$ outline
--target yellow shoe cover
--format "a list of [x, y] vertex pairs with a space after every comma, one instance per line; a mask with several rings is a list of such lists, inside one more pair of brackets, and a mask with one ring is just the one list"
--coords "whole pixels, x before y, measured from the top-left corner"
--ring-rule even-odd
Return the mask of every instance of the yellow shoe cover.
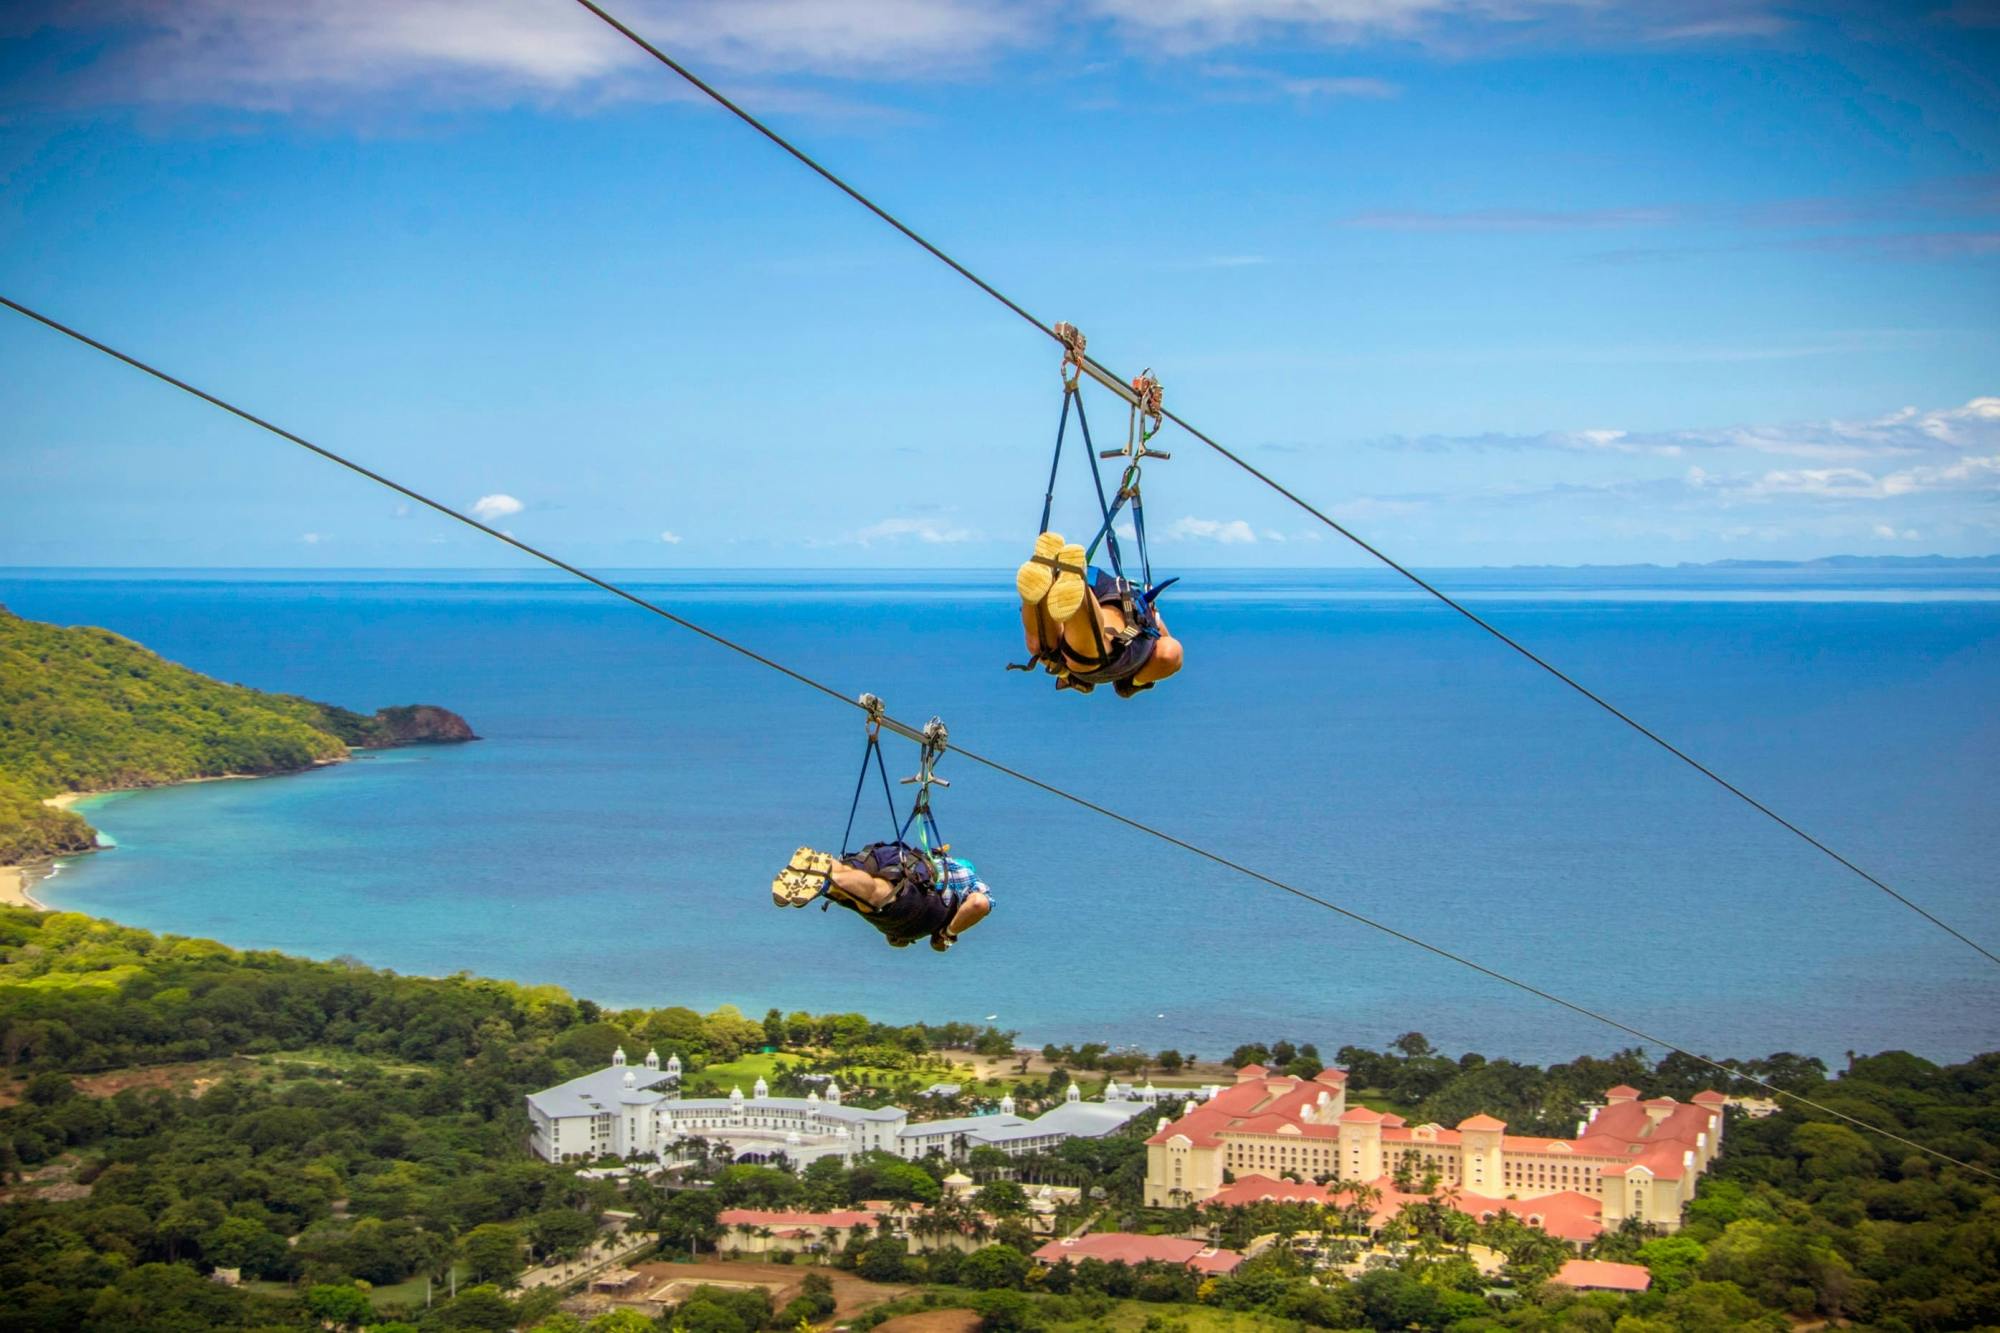
[[803, 908], [818, 898], [830, 882], [830, 872], [835, 858], [806, 847], [799, 847], [787, 867], [780, 871], [772, 883], [772, 895], [775, 906]]
[[1082, 607], [1087, 591], [1084, 581], [1086, 553], [1081, 545], [1070, 544], [1062, 547], [1057, 559], [1059, 567], [1053, 584], [1048, 593], [1046, 605], [1051, 618], [1059, 624], [1067, 622]]
[[1035, 543], [1034, 558], [1022, 564], [1017, 572], [1017, 589], [1022, 601], [1030, 607], [1038, 605], [1048, 594], [1056, 576], [1053, 560], [1063, 548], [1063, 537], [1050, 531], [1039, 535]]

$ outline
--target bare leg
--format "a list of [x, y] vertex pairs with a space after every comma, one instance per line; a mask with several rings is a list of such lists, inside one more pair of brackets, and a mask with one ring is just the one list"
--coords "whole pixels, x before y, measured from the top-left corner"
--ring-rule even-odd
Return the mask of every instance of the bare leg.
[[1181, 669], [1183, 658], [1181, 642], [1171, 634], [1164, 618], [1154, 609], [1154, 623], [1159, 633], [1153, 654], [1147, 663], [1133, 679], [1135, 685], [1143, 685], [1172, 676]]
[[878, 909], [890, 903], [897, 894], [894, 886], [865, 872], [841, 862], [835, 862], [830, 871], [830, 895], [852, 902], [869, 909]]
[[991, 901], [989, 895], [983, 892], [975, 892], [968, 895], [961, 903], [947, 928], [947, 933], [957, 936], [976, 925], [988, 915], [991, 909]]
[[1094, 596], [1087, 596], [1077, 613], [1062, 625], [1063, 637], [1071, 652], [1081, 661], [1093, 661], [1108, 651], [1113, 637], [1125, 624], [1122, 614], [1117, 608], [1101, 606]]
[[1027, 648], [1031, 658], [1039, 657], [1044, 649], [1040, 639], [1040, 611], [1039, 604], [1033, 605], [1023, 602], [1021, 608], [1021, 614]]

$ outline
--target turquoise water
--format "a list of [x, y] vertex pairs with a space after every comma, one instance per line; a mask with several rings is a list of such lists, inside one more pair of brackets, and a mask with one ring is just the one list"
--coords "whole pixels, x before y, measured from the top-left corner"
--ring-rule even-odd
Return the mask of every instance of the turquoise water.
[[[473, 746], [388, 752], [306, 775], [113, 795], [90, 803], [118, 850], [74, 861], [40, 891], [50, 903], [155, 928], [434, 975], [459, 970], [562, 985], [603, 1002], [860, 1010], [889, 1019], [986, 1017], [1043, 1039], [1129, 1042], [1216, 1055], [1252, 1036], [1377, 1044], [1415, 1028], [1445, 1047], [1546, 1060], [1628, 1044], [1617, 1034], [964, 762], [946, 760], [943, 829], [997, 889], [996, 915], [949, 956], [892, 951], [850, 915], [774, 911], [767, 881], [796, 844], [838, 841], [862, 741], [859, 716], [595, 591], [532, 575], [46, 575], [0, 571], [0, 600], [30, 618], [106, 625], [215, 676], [361, 707], [426, 700], [460, 710], [486, 739]], [[2000, 1045], [2000, 972], [1624, 731], [1454, 616], [1370, 574], [1197, 575], [1168, 602], [1191, 662], [1186, 676], [1133, 702], [1055, 694], [1043, 680], [1000, 671], [1019, 651], [1005, 575], [650, 577], [648, 594], [852, 693], [874, 689], [905, 719], [941, 712], [965, 744], [1660, 1035], [1720, 1056], [1904, 1048], [1952, 1059]], [[2000, 864], [2000, 574], [1554, 571], [1443, 574], [1485, 613], [1984, 943], [2000, 941], [1994, 867]]]

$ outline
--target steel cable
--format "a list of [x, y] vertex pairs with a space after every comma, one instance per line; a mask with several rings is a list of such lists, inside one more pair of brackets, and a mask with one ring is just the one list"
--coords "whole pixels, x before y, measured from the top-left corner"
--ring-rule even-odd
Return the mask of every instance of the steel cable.
[[[1356, 923], [1638, 1039], [1700, 1063], [1730, 1078], [1749, 1082], [1771, 1093], [1999, 1183], [2000, 1174], [1978, 1166], [1698, 1053], [1425, 940], [967, 748], [951, 740], [940, 744], [971, 762], [1107, 818], [1239, 874], [1336, 913]], [[498, 529], [342, 454], [325, 447], [17, 301], [0, 294], [0, 305], [113, 359], [532, 557], [867, 715], [907, 737], [923, 740], [925, 732], [877, 712], [868, 704], [665, 607]]]
[[[1376, 560], [1695, 771], [1911, 911], [1999, 966], [2000, 955], [1984, 946], [1727, 779], [1454, 598], [1322, 511], [1169, 409], [1161, 413], [1201, 443]], [[578, 4], [758, 133], [1036, 329], [1070, 350], [1058, 332], [1024, 307], [644, 37], [593, 0], [575, 0]], [[1078, 354], [1103, 380], [1120, 385], [1126, 381], [1086, 354]]]

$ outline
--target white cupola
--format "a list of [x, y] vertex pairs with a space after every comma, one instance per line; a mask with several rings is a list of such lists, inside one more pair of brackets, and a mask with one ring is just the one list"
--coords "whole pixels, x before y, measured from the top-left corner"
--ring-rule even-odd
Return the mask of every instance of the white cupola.
[[636, 1077], [633, 1071], [627, 1070], [622, 1079], [622, 1084], [625, 1089], [630, 1090], [636, 1088]]
[[816, 1109], [820, 1103], [820, 1098], [817, 1090], [809, 1090], [807, 1099], [808, 1107]]
[[827, 1084], [826, 1099], [831, 1105], [841, 1105], [842, 1093], [837, 1081], [830, 1079]]
[[767, 1098], [769, 1094], [769, 1087], [767, 1081], [760, 1076], [753, 1085], [752, 1096], [753, 1100], [761, 1100]]
[[1081, 1094], [1079, 1085], [1073, 1082], [1068, 1085], [1065, 1094], [1065, 1102], [1070, 1103], [1076, 1103], [1081, 1101]]
[[1011, 1115], [1015, 1114], [1016, 1105], [1012, 1095], [1003, 1095], [999, 1105], [999, 1112], [1004, 1115]]
[[739, 1086], [733, 1086], [729, 1098], [732, 1110], [741, 1112], [744, 1101], [744, 1094]]
[[657, 1070], [660, 1066], [660, 1062], [656, 1049], [649, 1049], [644, 1062], [646, 1067], [650, 1070]]
[[627, 1057], [621, 1045], [614, 1050], [612, 1057], [612, 1065], [615, 1067], [624, 1067], [627, 1063]]
[[679, 1076], [682, 1071], [682, 1064], [677, 1054], [672, 1054], [668, 1059], [665, 1070], [671, 1075]]

